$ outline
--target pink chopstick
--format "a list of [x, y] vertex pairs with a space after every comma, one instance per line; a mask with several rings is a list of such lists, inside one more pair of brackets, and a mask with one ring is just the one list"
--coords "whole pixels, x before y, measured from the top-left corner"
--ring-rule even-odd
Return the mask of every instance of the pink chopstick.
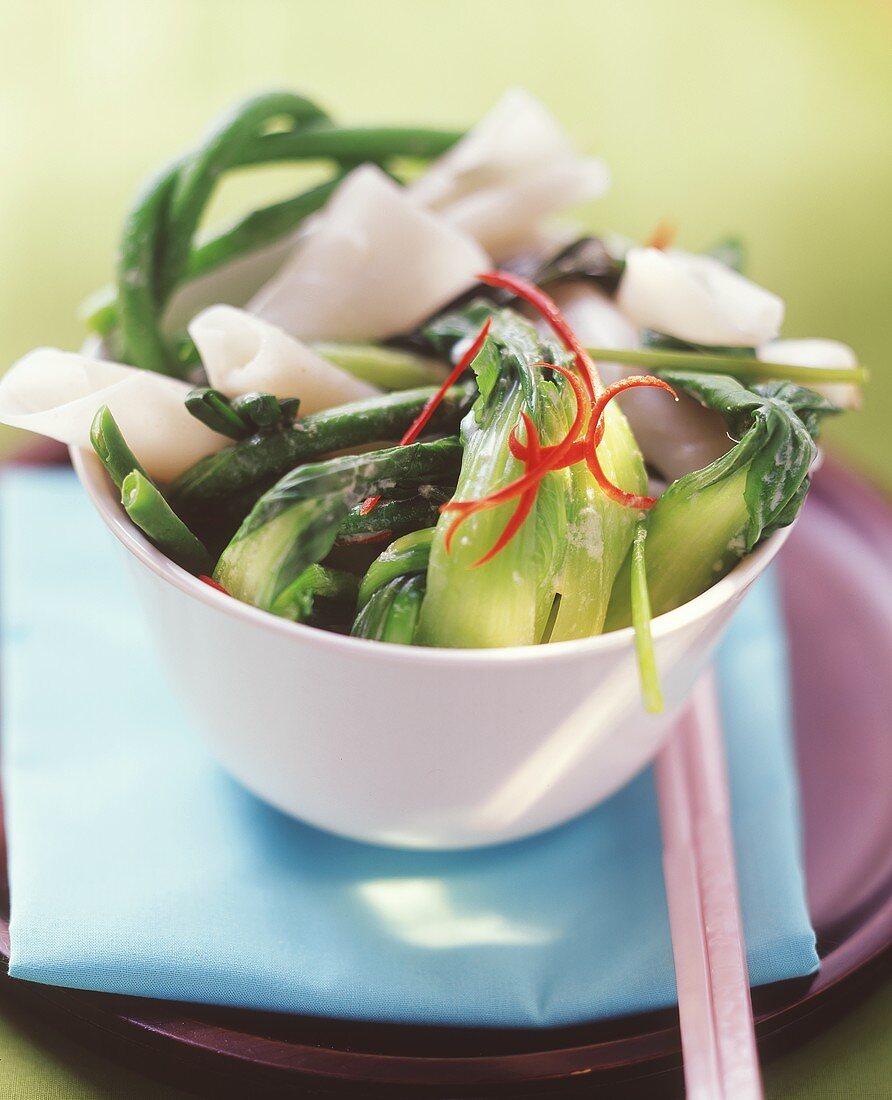
[[724, 746], [714, 678], [710, 672], [699, 681], [690, 704], [657, 759], [656, 774], [664, 847], [663, 859], [677, 982], [687, 1098], [691, 1100], [762, 1100], [763, 1094], [756, 1046], [737, 883]]

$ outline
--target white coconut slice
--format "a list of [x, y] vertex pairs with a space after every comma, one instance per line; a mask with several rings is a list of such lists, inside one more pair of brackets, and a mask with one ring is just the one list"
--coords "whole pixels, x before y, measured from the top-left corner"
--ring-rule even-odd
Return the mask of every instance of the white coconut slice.
[[490, 259], [475, 241], [438, 216], [422, 208], [376, 166], [366, 164], [347, 175], [309, 232], [273, 279], [249, 302], [248, 310], [300, 339], [339, 340], [376, 340], [410, 330], [472, 284], [476, 275], [490, 266]]
[[[626, 417], [647, 462], [670, 481], [709, 464], [728, 450], [731, 445], [724, 422], [719, 414], [703, 407], [684, 394], [676, 404], [666, 392], [643, 388], [628, 391], [617, 399]], [[587, 347], [634, 349], [639, 346], [639, 333], [609, 298], [587, 283], [571, 282], [554, 289], [554, 298], [576, 333]], [[597, 366], [605, 384], [610, 384], [624, 377], [648, 373], [645, 369], [599, 360]]]
[[381, 391], [329, 362], [304, 344], [273, 325], [243, 310], [227, 305], [214, 305], [200, 313], [189, 325], [189, 333], [197, 348], [211, 385], [230, 397], [253, 392], [270, 393], [281, 399], [301, 398], [301, 416], [371, 396]]
[[0, 422], [34, 432], [70, 445], [90, 449], [90, 427], [99, 408], [107, 404], [129, 446], [148, 474], [161, 482], [169, 482], [201, 458], [222, 448], [232, 441], [210, 430], [187, 411], [183, 401], [190, 388], [187, 384], [146, 371], [51, 348], [38, 348], [21, 359], [0, 379]]
[[617, 299], [619, 307], [635, 325], [693, 343], [711, 346], [757, 347], [778, 336], [784, 313], [784, 303], [779, 297], [755, 284], [712, 257], [694, 255], [680, 251], [636, 247], [628, 251]]
[[609, 187], [609, 171], [602, 160], [578, 156], [563, 128], [539, 100], [520, 88], [509, 89], [494, 108], [451, 149], [432, 163], [424, 174], [408, 188], [414, 198], [475, 238], [497, 260], [518, 251], [549, 215], [603, 195]]

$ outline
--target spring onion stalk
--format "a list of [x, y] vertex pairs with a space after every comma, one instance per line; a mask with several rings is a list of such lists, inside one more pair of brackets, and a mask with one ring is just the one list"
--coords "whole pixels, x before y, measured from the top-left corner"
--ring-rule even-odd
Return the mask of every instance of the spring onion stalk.
[[[764, 537], [795, 520], [807, 489], [809, 468], [817, 453], [816, 440], [821, 417], [838, 411], [829, 401], [812, 391], [787, 383], [773, 383], [749, 389], [728, 377], [664, 372], [664, 379], [725, 417], [731, 437], [740, 440], [730, 451], [705, 468], [686, 475], [671, 484], [649, 514], [647, 543], [649, 596], [655, 616], [681, 605], [712, 586]], [[628, 557], [615, 582], [605, 629], [616, 629], [631, 624], [632, 559]]]
[[438, 360], [398, 349], [376, 344], [316, 342], [311, 346], [319, 355], [357, 378], [386, 390], [404, 390], [423, 386], [439, 384], [446, 375], [446, 366]]
[[631, 586], [630, 597], [632, 622], [635, 633], [635, 646], [642, 692], [642, 700], [647, 711], [655, 714], [663, 711], [664, 705], [655, 656], [651, 626], [651, 616], [645, 555], [645, 546], [647, 535], [647, 524], [641, 520], [636, 527], [630, 554], [631, 570]]
[[129, 517], [159, 549], [175, 562], [196, 575], [210, 573], [213, 563], [205, 547], [171, 509], [161, 493], [141, 471], [133, 470], [124, 479], [121, 486], [122, 504]]
[[91, 426], [90, 437], [93, 448], [105, 467], [116, 487], [120, 490], [127, 475], [135, 471], [147, 478], [145, 472], [127, 444], [108, 406], [102, 406], [97, 412]]
[[317, 601], [321, 599], [349, 605], [355, 603], [360, 580], [355, 574], [330, 568], [314, 563], [303, 570], [287, 588], [279, 595], [271, 609], [274, 614], [294, 621], [305, 622], [311, 619], [317, 607]]
[[640, 367], [663, 376], [669, 371], [702, 372], [710, 374], [724, 374], [743, 381], [781, 380], [803, 385], [833, 383], [865, 384], [870, 374], [864, 367], [846, 368], [824, 368], [770, 363], [746, 356], [723, 355], [663, 349], [625, 349], [587, 348], [588, 353], [593, 359]]
[[258, 501], [220, 557], [213, 577], [234, 597], [271, 611], [280, 597], [307, 566], [319, 562], [332, 550], [339, 528], [350, 511], [369, 496], [405, 493], [426, 484], [454, 479], [461, 457], [461, 445], [455, 437], [448, 437], [432, 443], [422, 443], [337, 458], [322, 463], [300, 466], [284, 477]]
[[[234, 496], [247, 499], [255, 492], [254, 501], [281, 476], [298, 465], [332, 452], [400, 438], [436, 390], [427, 388], [369, 398], [301, 418], [288, 430], [250, 437], [201, 460], [179, 477], [170, 488], [169, 498], [181, 514], [190, 516], [203, 513]], [[429, 425], [429, 432], [454, 431], [477, 391], [472, 383], [450, 389]]]

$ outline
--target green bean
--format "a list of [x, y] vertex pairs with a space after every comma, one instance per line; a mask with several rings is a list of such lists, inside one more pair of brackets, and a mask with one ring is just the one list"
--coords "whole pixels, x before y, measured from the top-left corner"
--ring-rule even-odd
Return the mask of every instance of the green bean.
[[118, 273], [118, 298], [124, 355], [135, 365], [163, 373], [177, 373], [177, 365], [169, 353], [159, 324], [162, 308], [183, 273], [201, 215], [221, 175], [238, 160], [250, 138], [275, 118], [288, 117], [296, 126], [325, 117], [321, 110], [302, 97], [285, 93], [275, 93], [250, 99], [224, 120], [196, 152], [182, 159], [151, 182], [139, 199], [125, 222]]
[[119, 490], [124, 480], [133, 470], [145, 476], [145, 472], [127, 444], [108, 406], [102, 406], [97, 412], [91, 425], [90, 436], [92, 446]]
[[184, 400], [187, 410], [197, 419], [203, 423], [213, 431], [235, 440], [240, 440], [251, 434], [255, 428], [250, 419], [243, 417], [220, 391], [206, 387], [200, 387], [192, 390], [187, 394]]
[[445, 152], [463, 136], [463, 131], [449, 131], [424, 128], [376, 127], [350, 128], [320, 125], [305, 128], [298, 131], [274, 133], [259, 137], [244, 150], [239, 165], [243, 166], [282, 160], [305, 159], [328, 159], [359, 162], [382, 160], [397, 157], [428, 159], [438, 156]]
[[[378, 129], [336, 129], [322, 110], [303, 97], [289, 93], [272, 93], [249, 100], [224, 120], [195, 152], [181, 159], [150, 183], [125, 221], [117, 280], [117, 304], [123, 356], [135, 365], [163, 373], [181, 375], [184, 367], [169, 351], [159, 322], [165, 304], [181, 280], [211, 269], [240, 253], [281, 236], [326, 200], [337, 181], [249, 216], [207, 245], [207, 252], [192, 246], [202, 215], [221, 176], [232, 169], [289, 159], [331, 158], [346, 169], [364, 160], [400, 155], [434, 156], [455, 141], [458, 134], [424, 130]], [[114, 316], [110, 301], [103, 301], [93, 319], [107, 336]], [[262, 131], [280, 118], [290, 121], [291, 131], [266, 133]]]
[[252, 392], [233, 399], [231, 403], [231, 408], [236, 414], [245, 418], [257, 429], [261, 429], [274, 426], [282, 420], [282, 412], [280, 404], [277, 398], [271, 394]]
[[176, 169], [171, 169], [152, 180], [141, 194], [125, 222], [118, 270], [117, 297], [122, 329], [122, 352], [125, 360], [145, 369], [164, 374], [179, 374], [160, 331], [158, 321], [162, 303], [156, 284], [156, 258], [170, 200], [176, 180]]
[[428, 485], [423, 493], [409, 499], [383, 501], [365, 515], [358, 508], [351, 512], [339, 528], [336, 543], [337, 547], [359, 546], [392, 540], [410, 532], [435, 525], [439, 517], [440, 505], [451, 499], [452, 491]]
[[133, 470], [124, 478], [121, 486], [123, 506], [131, 519], [157, 547], [176, 563], [196, 574], [209, 573], [213, 567], [213, 562], [204, 546], [172, 510], [161, 493], [146, 475], [138, 470]]
[[281, 238], [295, 229], [308, 216], [323, 207], [343, 178], [343, 174], [339, 173], [331, 179], [298, 195], [253, 211], [213, 237], [193, 248], [188, 258], [184, 275], [185, 280], [192, 279], [217, 269], [237, 257], [256, 250]]
[[290, 93], [270, 93], [258, 96], [240, 105], [214, 129], [203, 145], [181, 163], [170, 202], [169, 221], [161, 266], [159, 287], [162, 297], [167, 295], [176, 284], [187, 262], [192, 241], [204, 210], [222, 174], [236, 163], [242, 151], [263, 127], [278, 118], [286, 118], [297, 129], [312, 122], [326, 119], [324, 112], [305, 97]]
[[312, 617], [316, 600], [321, 598], [339, 602], [355, 604], [360, 579], [354, 574], [341, 570], [332, 569], [318, 564], [312, 564], [305, 569], [277, 598], [271, 609], [272, 613], [294, 621], [304, 622]]
[[[179, 511], [191, 515], [233, 495], [256, 490], [256, 499], [279, 477], [300, 464], [330, 452], [400, 438], [436, 390], [425, 388], [369, 398], [301, 418], [289, 429], [265, 435], [256, 435], [202, 459], [178, 478], [170, 488], [169, 497]], [[450, 389], [431, 420], [428, 430], [434, 432], [453, 430], [473, 401], [477, 389], [472, 382]]]
[[[310, 214], [321, 208], [331, 195], [343, 177], [340, 173], [329, 181], [289, 199], [255, 210], [225, 229], [191, 249], [182, 278], [186, 282], [216, 270], [240, 256], [259, 249], [281, 238], [294, 229]], [[119, 322], [119, 310], [116, 287], [109, 286], [91, 295], [84, 304], [82, 314], [85, 324], [93, 331], [103, 336], [109, 336]]]

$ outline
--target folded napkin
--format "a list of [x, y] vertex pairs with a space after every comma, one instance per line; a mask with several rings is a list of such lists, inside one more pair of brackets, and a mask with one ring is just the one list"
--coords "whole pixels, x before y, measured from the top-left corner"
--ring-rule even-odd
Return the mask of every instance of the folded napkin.
[[[12, 901], [12, 976], [39, 982], [162, 998], [368, 1020], [470, 1025], [525, 1026], [561, 1025], [666, 1006], [676, 997], [661, 866], [660, 836], [651, 774], [644, 774], [597, 810], [550, 834], [497, 848], [465, 853], [405, 853], [344, 841], [295, 822], [246, 793], [210, 760], [164, 683], [117, 549], [69, 472], [12, 471], [2, 482], [3, 755]], [[804, 898], [783, 636], [773, 586], [764, 582], [740, 610], [719, 660], [751, 978], [757, 984], [808, 974], [819, 965]], [[196, 675], [214, 676], [195, 653]]]

